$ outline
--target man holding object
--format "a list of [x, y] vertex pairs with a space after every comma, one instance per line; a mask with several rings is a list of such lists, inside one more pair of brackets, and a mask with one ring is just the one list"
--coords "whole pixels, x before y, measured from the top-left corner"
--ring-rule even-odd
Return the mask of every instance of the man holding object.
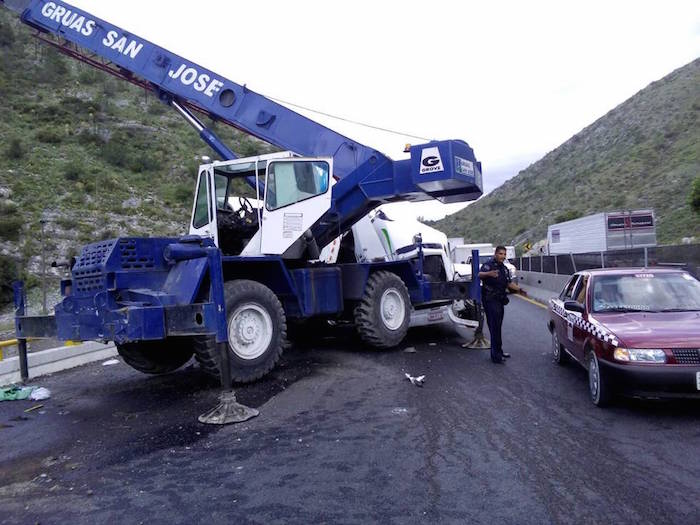
[[491, 359], [493, 363], [504, 364], [506, 358], [510, 357], [510, 353], [504, 353], [502, 349], [502, 342], [501, 331], [504, 314], [504, 306], [508, 303], [507, 290], [524, 295], [528, 295], [517, 284], [511, 281], [510, 271], [502, 264], [506, 257], [506, 247], [498, 245], [496, 249], [493, 259], [485, 263], [481, 267], [478, 275], [482, 282], [482, 300], [490, 333], [491, 343]]

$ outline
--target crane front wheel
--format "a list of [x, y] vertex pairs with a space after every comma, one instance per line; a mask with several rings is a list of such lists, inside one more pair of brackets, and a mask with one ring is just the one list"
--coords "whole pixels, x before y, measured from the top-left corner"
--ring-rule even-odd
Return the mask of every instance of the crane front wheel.
[[410, 297], [406, 285], [398, 275], [387, 271], [379, 271], [372, 274], [368, 279], [362, 299], [356, 307], [354, 312], [355, 322], [359, 335], [364, 341], [377, 348], [390, 348], [399, 344], [404, 338], [409, 327], [411, 310]]

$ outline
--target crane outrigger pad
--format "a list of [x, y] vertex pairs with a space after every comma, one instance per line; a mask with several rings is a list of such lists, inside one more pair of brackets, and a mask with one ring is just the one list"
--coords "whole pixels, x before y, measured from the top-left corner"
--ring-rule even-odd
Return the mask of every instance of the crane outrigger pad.
[[236, 397], [235, 392], [229, 391], [227, 392], [222, 392], [220, 396], [220, 404], [207, 412], [199, 416], [198, 420], [202, 423], [223, 425], [227, 424], [243, 422], [259, 415], [259, 411], [253, 408], [238, 403]]

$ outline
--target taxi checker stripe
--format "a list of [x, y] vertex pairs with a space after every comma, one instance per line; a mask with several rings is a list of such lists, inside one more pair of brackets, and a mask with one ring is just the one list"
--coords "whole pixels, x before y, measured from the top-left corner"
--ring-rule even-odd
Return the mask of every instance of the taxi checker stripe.
[[[578, 316], [572, 316], [574, 324], [583, 330], [591, 334], [602, 341], [609, 343], [615, 346], [619, 346], [619, 342], [615, 336], [601, 326], [590, 322]], [[569, 317], [568, 313], [561, 304], [552, 300], [551, 303], [553, 311], [558, 315], [568, 321]]]

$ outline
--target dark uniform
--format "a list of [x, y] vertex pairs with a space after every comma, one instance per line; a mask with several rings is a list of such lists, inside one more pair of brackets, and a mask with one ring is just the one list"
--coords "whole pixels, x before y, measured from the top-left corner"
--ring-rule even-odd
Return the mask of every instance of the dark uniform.
[[490, 333], [491, 343], [491, 359], [495, 362], [500, 362], [504, 360], [502, 345], [501, 331], [504, 314], [504, 307], [508, 302], [506, 289], [511, 281], [510, 271], [502, 263], [498, 263], [495, 258], [481, 265], [480, 272], [488, 272], [494, 270], [498, 270], [499, 274], [497, 278], [489, 277], [482, 280], [482, 300]]

